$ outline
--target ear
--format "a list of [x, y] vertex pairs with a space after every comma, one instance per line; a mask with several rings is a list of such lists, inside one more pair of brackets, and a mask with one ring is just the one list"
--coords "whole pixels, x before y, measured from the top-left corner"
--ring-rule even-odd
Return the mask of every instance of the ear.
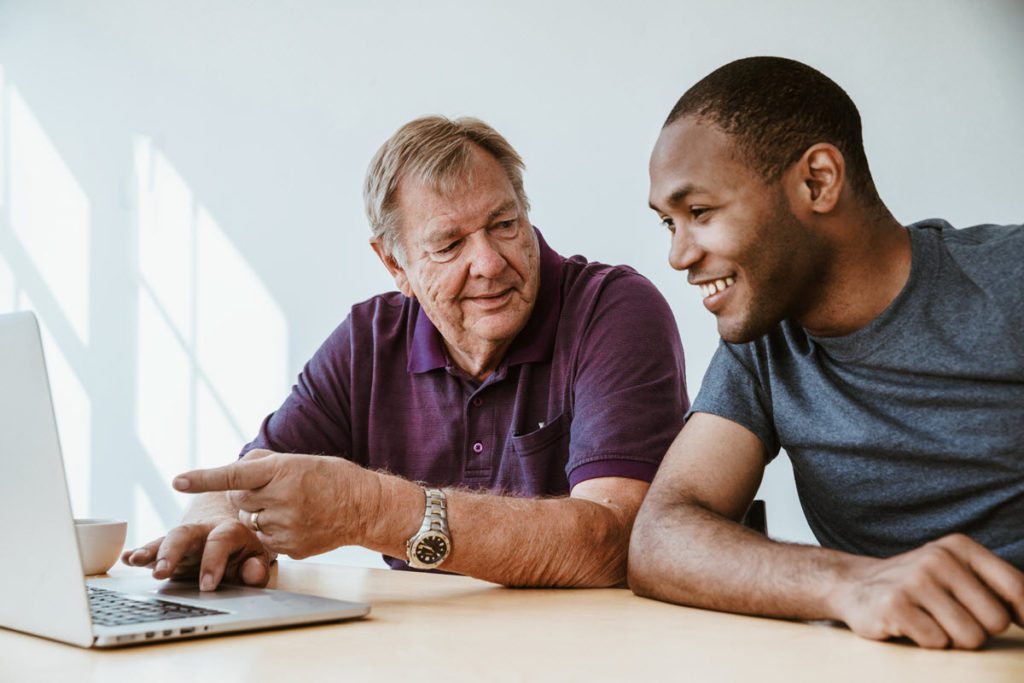
[[792, 170], [799, 200], [809, 212], [816, 214], [827, 214], [832, 212], [838, 203], [845, 185], [845, 161], [841, 152], [833, 145], [826, 143], [818, 143], [808, 148]]
[[382, 244], [378, 241], [370, 239], [370, 244], [372, 248], [385, 267], [393, 278], [398, 289], [409, 298], [416, 298], [409, 284], [405, 270], [397, 261], [392, 254], [386, 251]]

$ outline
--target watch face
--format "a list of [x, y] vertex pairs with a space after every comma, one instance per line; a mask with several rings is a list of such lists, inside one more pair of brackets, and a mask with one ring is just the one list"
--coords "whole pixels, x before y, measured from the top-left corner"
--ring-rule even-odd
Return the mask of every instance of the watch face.
[[424, 536], [419, 539], [415, 546], [414, 554], [417, 560], [422, 563], [428, 565], [435, 564], [445, 558], [449, 550], [448, 543], [446, 539], [441, 535], [432, 533]]

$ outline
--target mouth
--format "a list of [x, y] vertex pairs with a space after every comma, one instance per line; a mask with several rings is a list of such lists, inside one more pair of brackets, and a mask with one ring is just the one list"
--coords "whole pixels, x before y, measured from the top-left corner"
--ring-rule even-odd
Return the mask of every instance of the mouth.
[[736, 281], [735, 276], [728, 276], [720, 278], [711, 279], [700, 282], [692, 283], [700, 289], [703, 300], [702, 302], [707, 309], [713, 313], [717, 311], [723, 304], [724, 299], [728, 296], [729, 291]]
[[511, 287], [494, 293], [477, 295], [470, 297], [465, 297], [464, 300], [480, 308], [487, 309], [493, 309], [502, 307], [509, 301], [514, 290]]

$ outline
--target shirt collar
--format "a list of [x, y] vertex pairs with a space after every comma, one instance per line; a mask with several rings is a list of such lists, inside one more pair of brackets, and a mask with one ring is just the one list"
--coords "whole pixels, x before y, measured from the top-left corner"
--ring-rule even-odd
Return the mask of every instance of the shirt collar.
[[[527, 323], [513, 341], [507, 353], [505, 362], [509, 365], [545, 361], [551, 359], [561, 308], [561, 267], [564, 259], [547, 245], [540, 231], [534, 227], [539, 247], [539, 267], [540, 281], [536, 302]], [[447, 367], [448, 360], [442, 336], [421, 306], [417, 305], [416, 319], [409, 356], [408, 369], [409, 373], [420, 373]]]

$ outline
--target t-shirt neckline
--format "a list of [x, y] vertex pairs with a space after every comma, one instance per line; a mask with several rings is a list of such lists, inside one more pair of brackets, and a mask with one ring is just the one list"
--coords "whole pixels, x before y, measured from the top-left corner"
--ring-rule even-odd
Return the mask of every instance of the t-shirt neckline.
[[898, 321], [925, 273], [934, 261], [935, 240], [930, 238], [929, 231], [920, 229], [917, 224], [905, 227], [911, 238], [911, 268], [906, 282], [898, 294], [881, 313], [865, 326], [847, 335], [835, 336], [816, 336], [804, 330], [809, 340], [821, 348], [829, 355], [839, 360], [848, 361], [860, 360], [868, 356], [886, 342], [891, 335], [899, 330]]

